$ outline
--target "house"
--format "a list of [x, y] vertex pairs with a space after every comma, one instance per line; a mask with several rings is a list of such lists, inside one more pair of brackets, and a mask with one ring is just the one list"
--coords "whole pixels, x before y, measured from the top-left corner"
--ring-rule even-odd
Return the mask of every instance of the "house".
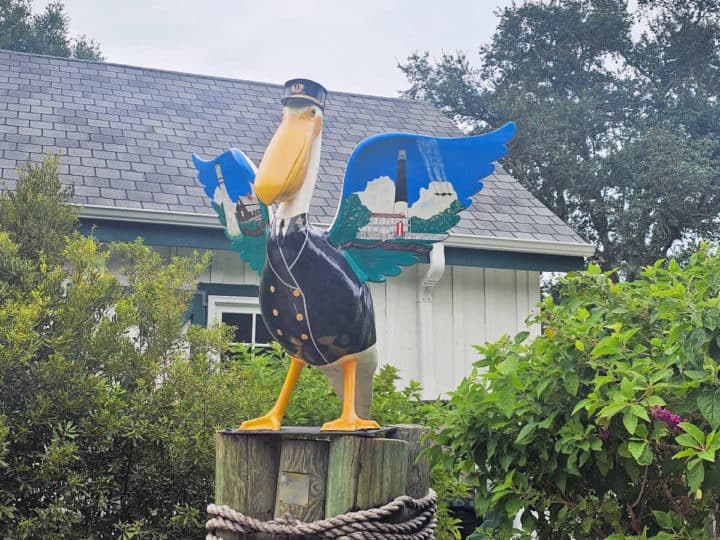
[[[279, 120], [282, 86], [128, 66], [0, 51], [0, 168], [7, 188], [13, 189], [18, 167], [52, 152], [60, 156], [62, 181], [75, 186], [75, 203], [82, 205], [82, 227], [103, 241], [132, 240], [139, 235], [166, 255], [185, 254], [200, 248], [216, 252], [211, 266], [202, 274], [192, 318], [199, 325], [217, 319], [238, 325], [238, 339], [261, 344], [269, 339], [258, 312], [258, 274], [244, 265], [232, 250], [197, 181], [190, 154], [211, 158], [231, 147], [239, 148], [258, 164]], [[404, 380], [419, 379], [430, 397], [452, 389], [470, 370], [476, 354], [471, 345], [525, 329], [526, 318], [540, 298], [540, 272], [579, 269], [594, 249], [498, 166], [450, 236], [432, 255], [429, 262], [405, 269], [400, 276], [371, 287], [374, 300], [381, 362], [397, 365]], [[327, 99], [321, 168], [310, 217], [319, 226], [330, 225], [338, 204], [345, 164], [356, 144], [373, 133], [404, 131], [451, 137], [461, 135], [454, 123], [426, 102], [331, 92]], [[377, 215], [377, 229], [398, 227], [409, 234], [400, 196], [388, 215]], [[242, 204], [238, 212], [253, 212]]]

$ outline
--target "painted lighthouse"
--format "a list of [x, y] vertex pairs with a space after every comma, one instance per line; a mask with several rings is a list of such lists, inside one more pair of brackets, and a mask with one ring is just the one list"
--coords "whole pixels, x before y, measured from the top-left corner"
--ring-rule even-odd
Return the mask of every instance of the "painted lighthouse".
[[365, 205], [376, 210], [371, 212], [369, 223], [358, 231], [358, 237], [362, 239], [379, 240], [385, 240], [404, 237], [410, 232], [409, 227], [408, 210], [406, 150], [401, 149], [398, 154], [396, 182], [387, 177], [383, 177], [375, 181], [382, 181], [387, 190], [391, 185], [394, 190], [394, 201], [391, 208], [379, 208], [371, 203]]

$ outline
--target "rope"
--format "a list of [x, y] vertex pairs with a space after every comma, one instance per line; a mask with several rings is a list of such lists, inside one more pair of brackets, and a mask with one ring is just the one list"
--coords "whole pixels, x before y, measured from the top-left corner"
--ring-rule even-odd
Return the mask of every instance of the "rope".
[[[271, 521], [265, 522], [240, 513], [225, 505], [221, 506], [210, 504], [207, 511], [212, 517], [206, 524], [207, 533], [206, 540], [221, 540], [215, 533], [222, 532], [245, 534], [261, 533], [301, 537], [314, 536], [344, 540], [378, 539], [399, 540], [418, 540], [433, 539], [436, 523], [437, 495], [431, 488], [425, 497], [414, 499], [406, 495], [400, 496], [384, 506], [343, 514], [332, 518], [306, 523], [298, 520], [289, 514]], [[413, 511], [408, 517], [403, 517], [403, 512], [406, 508]]]

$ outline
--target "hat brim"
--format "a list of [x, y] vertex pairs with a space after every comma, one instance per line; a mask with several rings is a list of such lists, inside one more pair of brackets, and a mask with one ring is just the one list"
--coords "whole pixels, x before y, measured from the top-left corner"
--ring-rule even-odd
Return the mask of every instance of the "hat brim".
[[296, 94], [294, 95], [286, 96], [281, 99], [281, 104], [285, 105], [290, 102], [297, 101], [308, 102], [319, 106], [324, 109], [324, 104], [319, 100], [311, 96], [304, 95], [300, 94]]

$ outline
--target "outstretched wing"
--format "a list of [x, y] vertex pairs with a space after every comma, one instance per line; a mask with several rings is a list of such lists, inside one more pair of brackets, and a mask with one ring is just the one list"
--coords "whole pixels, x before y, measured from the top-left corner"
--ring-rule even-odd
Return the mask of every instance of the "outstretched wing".
[[509, 123], [495, 131], [477, 136], [453, 138], [441, 138], [401, 133], [382, 134], [368, 138], [356, 147], [348, 162], [339, 210], [328, 232], [330, 242], [342, 250], [346, 258], [362, 281], [383, 282], [387, 277], [399, 274], [403, 266], [411, 265], [429, 253], [433, 243], [444, 240], [449, 230], [460, 220], [459, 213], [471, 204], [471, 197], [483, 187], [482, 179], [494, 171], [494, 161], [504, 156], [507, 150], [505, 144], [514, 133], [515, 124]]
[[269, 208], [255, 197], [252, 187], [256, 172], [256, 167], [244, 153], [235, 149], [229, 149], [214, 159], [206, 161], [193, 154], [193, 162], [198, 171], [198, 178], [203, 185], [205, 193], [209, 196], [234, 250], [238, 251], [242, 260], [248, 263], [250, 267], [260, 273], [265, 263], [267, 237], [271, 220]]

